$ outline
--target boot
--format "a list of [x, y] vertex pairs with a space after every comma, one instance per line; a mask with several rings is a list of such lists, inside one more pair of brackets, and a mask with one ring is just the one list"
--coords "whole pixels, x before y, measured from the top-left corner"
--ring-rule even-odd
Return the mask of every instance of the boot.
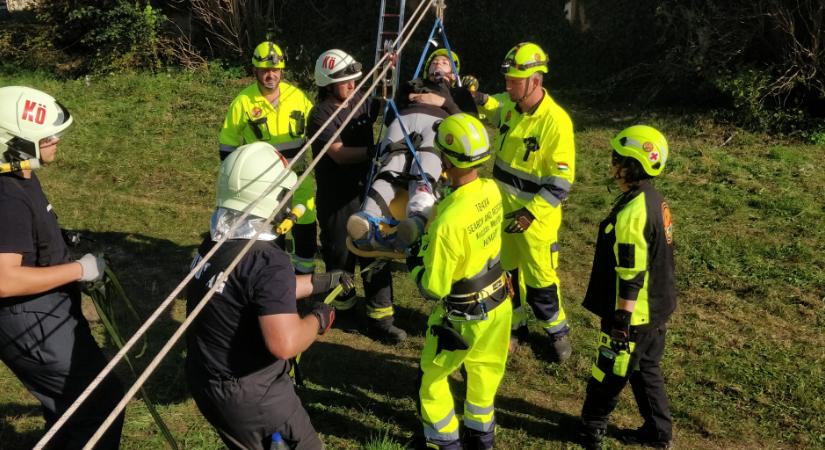
[[517, 349], [519, 344], [525, 344], [529, 342], [529, 330], [527, 325], [522, 325], [512, 330], [509, 343], [509, 353], [511, 354]]
[[665, 450], [673, 448], [673, 439], [665, 440], [659, 439], [657, 433], [650, 431], [643, 426], [639, 428], [631, 430], [622, 430], [618, 437], [621, 442], [627, 445], [632, 445], [643, 446], [652, 448]]
[[355, 307], [344, 310], [336, 310], [335, 316], [335, 320], [333, 323], [332, 328], [338, 329], [346, 333], [358, 333], [360, 329], [358, 315]]
[[495, 435], [493, 430], [487, 432], [483, 432], [467, 428], [465, 428], [463, 438], [464, 446], [464, 450], [490, 450], [494, 448], [494, 439]]
[[606, 429], [597, 428], [584, 424], [583, 423], [581, 433], [581, 444], [584, 449], [589, 450], [601, 450], [603, 441], [606, 434]]
[[402, 329], [394, 326], [392, 317], [388, 317], [376, 320], [370, 318], [367, 329], [367, 335], [373, 339], [386, 344], [397, 344], [407, 339], [407, 333]]
[[554, 362], [561, 363], [569, 359], [572, 353], [572, 348], [567, 334], [560, 335], [550, 335], [551, 344], [550, 347], [550, 359]]

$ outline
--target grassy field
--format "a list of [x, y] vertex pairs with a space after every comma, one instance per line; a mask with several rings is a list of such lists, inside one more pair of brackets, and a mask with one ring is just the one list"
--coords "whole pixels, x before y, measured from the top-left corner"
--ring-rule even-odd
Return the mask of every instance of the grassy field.
[[[636, 121], [660, 127], [669, 139], [673, 156], [657, 185], [669, 200], [675, 221], [679, 307], [672, 321], [663, 365], [673, 409], [678, 449], [825, 448], [825, 333], [825, 253], [824, 148], [737, 129], [712, 121], [709, 115], [593, 109], [565, 100], [577, 128], [577, 180], [566, 207], [561, 236], [561, 278], [565, 304], [572, 319], [574, 356], [561, 366], [541, 361], [543, 339], [533, 323], [532, 346], [522, 346], [511, 359], [497, 401], [498, 449], [576, 449], [576, 427], [594, 347], [596, 320], [580, 306], [589, 274], [597, 227], [618, 191], [608, 191], [609, 136]], [[87, 240], [84, 248], [105, 252], [143, 316], [148, 315], [186, 273], [191, 256], [209, 222], [218, 163], [217, 133], [229, 100], [249, 81], [213, 74], [114, 75], [86, 80], [56, 81], [40, 74], [21, 74], [8, 67], [0, 70], [0, 85], [26, 84], [51, 92], [69, 108], [77, 122], [61, 145], [56, 164], [38, 173], [64, 227], [82, 231]], [[378, 344], [362, 336], [333, 331], [313, 346], [304, 356], [307, 387], [299, 394], [329, 449], [404, 449], [420, 429], [415, 414], [415, 381], [425, 319], [431, 307], [420, 298], [403, 272], [395, 276], [398, 323], [410, 332], [412, 339], [397, 348]], [[182, 365], [185, 350], [179, 345], [146, 385], [181, 447], [192, 449], [221, 449], [219, 438], [199, 414], [186, 389]], [[43, 432], [38, 404], [4, 366], [0, 366], [0, 449], [29, 449]], [[141, 399], [129, 404], [122, 442], [123, 449], [165, 448]], [[183, 318], [184, 302], [180, 299], [151, 333], [149, 353], [136, 362], [143, 367]], [[612, 419], [616, 427], [637, 427], [641, 422], [628, 389]], [[95, 328], [101, 340], [112, 351], [97, 322]], [[623, 447], [610, 438], [611, 449]], [[461, 377], [453, 383], [460, 393]]]

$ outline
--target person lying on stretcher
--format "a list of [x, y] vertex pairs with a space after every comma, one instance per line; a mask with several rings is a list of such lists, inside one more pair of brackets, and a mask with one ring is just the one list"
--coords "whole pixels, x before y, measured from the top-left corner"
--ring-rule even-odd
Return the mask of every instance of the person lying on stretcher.
[[461, 112], [477, 115], [477, 110], [471, 93], [465, 88], [456, 85], [457, 75], [453, 69], [453, 61], [457, 72], [461, 68], [457, 55], [442, 48], [430, 54], [425, 65], [426, 73], [423, 79], [415, 79], [402, 85], [395, 100], [398, 107], [398, 118], [390, 109], [385, 120], [389, 125], [377, 153], [362, 210], [350, 217], [347, 224], [348, 245], [353, 253], [368, 257], [404, 258], [404, 252], [422, 233], [434, 210], [437, 194], [435, 187], [442, 172], [441, 158], [434, 146], [437, 124], [449, 115]]

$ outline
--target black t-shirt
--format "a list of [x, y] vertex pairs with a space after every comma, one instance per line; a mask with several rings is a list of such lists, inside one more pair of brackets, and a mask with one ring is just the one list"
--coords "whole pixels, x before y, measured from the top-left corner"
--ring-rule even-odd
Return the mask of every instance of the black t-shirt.
[[[22, 265], [28, 267], [46, 267], [71, 262], [70, 256], [57, 221], [57, 216], [45, 195], [36, 174], [32, 173], [31, 178], [24, 179], [12, 174], [0, 174], [0, 253], [14, 253], [22, 255]], [[38, 297], [44, 294], [39, 294], [31, 296], [8, 298], [2, 300], [6, 305]], [[71, 283], [48, 292], [75, 292], [75, 283]]]
[[[353, 164], [338, 164], [326, 153], [315, 168], [317, 188], [316, 194], [319, 205], [337, 205], [349, 203], [352, 199], [364, 195], [364, 186], [370, 165], [369, 161]], [[362, 147], [374, 145], [373, 125], [380, 112], [380, 100], [372, 99], [364, 102], [336, 140], [349, 147]], [[352, 107], [360, 101], [364, 94], [359, 92], [354, 95], [348, 106], [338, 113], [332, 121], [312, 144], [313, 156], [317, 155], [353, 109]], [[311, 112], [308, 120], [307, 135], [314, 135], [338, 107], [334, 96], [329, 96], [314, 107]]]
[[[195, 320], [187, 336], [189, 367], [201, 371], [204, 376], [211, 378], [242, 377], [272, 364], [287, 364], [270, 353], [265, 344], [258, 318], [265, 315], [298, 313], [295, 295], [296, 284], [294, 272], [289, 256], [271, 242], [257, 240], [228, 277], [223, 288], [218, 290]], [[190, 283], [187, 292], [187, 313], [191, 311], [209, 290], [219, 275], [232, 261], [248, 241], [244, 240], [230, 240], [223, 245]], [[192, 267], [216, 244], [208, 238], [200, 246]]]
[[[395, 98], [395, 102], [401, 115], [413, 113], [419, 113], [442, 117], [463, 112], [478, 117], [477, 107], [471, 93], [464, 87], [451, 87], [445, 82], [434, 82], [428, 79], [419, 78], [400, 84]], [[440, 107], [411, 101], [408, 96], [414, 93], [436, 93], [445, 99], [444, 105]], [[395, 114], [389, 110], [384, 124], [390, 124], [395, 118]]]

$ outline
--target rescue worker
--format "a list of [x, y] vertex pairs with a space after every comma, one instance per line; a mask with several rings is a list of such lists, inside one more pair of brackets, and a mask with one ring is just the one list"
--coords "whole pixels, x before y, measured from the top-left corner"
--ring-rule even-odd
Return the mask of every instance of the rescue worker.
[[[245, 88], [232, 102], [226, 115], [219, 137], [221, 161], [240, 145], [261, 141], [271, 144], [290, 162], [306, 142], [306, 120], [313, 105], [304, 93], [297, 87], [283, 80], [283, 70], [285, 66], [285, 56], [280, 47], [272, 42], [266, 41], [259, 44], [253, 51], [252, 64], [256, 82]], [[315, 268], [315, 257], [317, 250], [317, 235], [314, 179], [308, 176], [298, 188], [292, 199], [292, 206], [303, 205], [306, 209], [292, 230], [293, 253], [292, 258], [297, 273], [304, 274], [312, 273]], [[305, 165], [300, 162], [293, 166], [300, 175]]]
[[[102, 257], [88, 254], [77, 260], [71, 258], [60, 229], [55, 211], [43, 192], [39, 179], [33, 170], [55, 160], [58, 142], [74, 120], [69, 111], [48, 94], [28, 87], [12, 86], [0, 88], [0, 358], [41, 403], [47, 429], [58, 419], [105, 366], [107, 361], [91, 334], [89, 326], [81, 311], [81, 297], [78, 282], [98, 281], [103, 275], [106, 266]], [[51, 441], [54, 449], [81, 449], [124, 395], [118, 380], [110, 375], [81, 406]], [[118, 449], [123, 419], [122, 413], [98, 443], [95, 449]]]
[[286, 168], [286, 161], [269, 143], [257, 142], [242, 146], [228, 156], [221, 165], [218, 181], [216, 209], [210, 228], [210, 235], [204, 239], [192, 264], [196, 265], [231, 228], [245, 209], [275, 183], [280, 184], [250, 210], [243, 224], [235, 230], [201, 270], [196, 274], [187, 291], [187, 312], [191, 312], [257, 230], [263, 231], [195, 320], [187, 336], [186, 376], [196, 405], [230, 449], [269, 449], [273, 433], [278, 432], [292, 449], [319, 449], [323, 446], [296, 394], [290, 376], [290, 359], [307, 349], [319, 336], [329, 329], [334, 320], [334, 308], [319, 301], [305, 317], [298, 316], [296, 299], [328, 291], [342, 283], [347, 290], [352, 287], [352, 280], [340, 271], [296, 276], [287, 254], [273, 243], [276, 237], [271, 223], [265, 221], [298, 178]]
[[644, 423], [640, 429], [624, 431], [619, 438], [628, 444], [644, 445], [663, 449], [672, 447], [672, 419], [660, 365], [665, 345], [666, 324], [676, 307], [676, 294], [674, 284], [673, 223], [669, 206], [650, 180], [663, 172], [669, 155], [668, 143], [660, 132], [650, 126], [636, 125], [622, 131], [612, 139], [612, 175], [622, 192], [616, 200], [606, 219], [600, 224], [591, 276], [584, 302], [585, 308], [601, 317], [597, 356], [593, 365], [582, 410], [585, 448], [601, 449], [609, 416], [617, 404], [620, 393], [629, 380]]
[[413, 279], [424, 298], [438, 302], [428, 320], [428, 328], [420, 362], [421, 380], [419, 388], [420, 412], [427, 448], [461, 450], [462, 444], [448, 377], [463, 365], [467, 387], [463, 415], [465, 434], [463, 440], [465, 450], [493, 449], [495, 428], [494, 399], [505, 370], [512, 313], [507, 277], [500, 264], [503, 215], [501, 194], [494, 181], [478, 177], [477, 167], [490, 158], [490, 143], [486, 130], [479, 120], [468, 114], [462, 113], [447, 117], [438, 126], [435, 144], [441, 152], [453, 191], [438, 203], [436, 214], [420, 244], [420, 251], [413, 252], [407, 262]]
[[[353, 255], [347, 247], [345, 229], [348, 218], [360, 209], [374, 149], [373, 125], [382, 110], [382, 102], [376, 99], [365, 102], [331, 145], [315, 167], [317, 186], [317, 206], [322, 255], [327, 270], [339, 269], [354, 274], [356, 259], [362, 268], [367, 267], [373, 260]], [[363, 96], [363, 92], [355, 92], [356, 81], [362, 77], [361, 64], [343, 50], [333, 49], [324, 52], [318, 57], [315, 67], [315, 82], [318, 87], [317, 104], [309, 116], [307, 134], [312, 135], [321, 130], [320, 135], [313, 143], [313, 153], [316, 157]], [[388, 266], [363, 275], [366, 302], [367, 334], [375, 339], [390, 343], [397, 343], [406, 339], [406, 332], [394, 325], [393, 292], [391, 273]], [[339, 326], [345, 329], [357, 330], [356, 293], [353, 289], [348, 295], [337, 298], [332, 304], [336, 309]], [[343, 102], [348, 103], [322, 131], [322, 126]]]
[[[390, 112], [386, 118], [387, 132], [380, 146], [380, 164], [372, 182], [361, 212], [352, 215], [347, 225], [347, 229], [357, 249], [363, 254], [391, 257], [403, 256], [403, 251], [420, 238], [426, 224], [431, 218], [436, 198], [434, 187], [442, 172], [441, 160], [433, 144], [435, 133], [434, 124], [450, 115], [463, 111], [477, 114], [473, 98], [468, 90], [454, 86], [457, 76], [453, 69], [453, 63], [459, 71], [460, 63], [456, 52], [448, 53], [446, 49], [437, 49], [429, 55], [425, 65], [426, 71], [423, 79], [415, 79], [401, 86], [395, 100], [400, 117]], [[405, 191], [407, 192], [406, 216], [396, 223], [390, 209], [391, 202]], [[397, 225], [397, 233], [391, 234], [382, 231], [382, 224], [386, 229]], [[415, 148], [415, 156], [409, 148], [408, 137]]]
[[[493, 95], [476, 92], [475, 98], [480, 110], [500, 132], [495, 144], [496, 156], [493, 174], [503, 193], [505, 217], [502, 257], [502, 267], [511, 273], [516, 290], [514, 300], [513, 335], [511, 339], [511, 351], [519, 340], [527, 340], [527, 316], [521, 301], [524, 297], [550, 339], [549, 353], [552, 360], [559, 362], [568, 359], [572, 351], [568, 338], [569, 326], [563, 305], [558, 274], [558, 232], [562, 217], [562, 204], [567, 198], [574, 179], [575, 157], [573, 126], [568, 114], [559, 106], [542, 86], [544, 74], [548, 73], [548, 56], [537, 44], [526, 42], [515, 46], [506, 55], [501, 67], [507, 92]], [[473, 88], [478, 82], [469, 78], [465, 84]]]

